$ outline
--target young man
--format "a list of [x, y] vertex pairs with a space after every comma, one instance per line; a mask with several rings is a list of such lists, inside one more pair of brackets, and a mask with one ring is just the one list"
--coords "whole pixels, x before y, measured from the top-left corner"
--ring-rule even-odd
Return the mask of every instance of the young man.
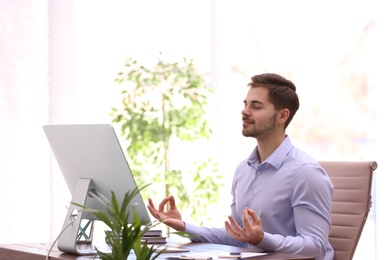
[[[331, 223], [331, 207], [333, 188], [331, 181], [324, 169], [310, 156], [293, 146], [285, 131], [299, 107], [299, 101], [294, 83], [276, 74], [267, 73], [253, 76], [244, 103], [244, 108], [242, 112], [242, 132], [244, 136], [256, 138], [257, 145], [249, 157], [238, 165], [233, 178], [231, 193], [233, 197], [231, 205], [231, 214], [225, 222], [225, 228], [214, 228], [200, 227], [182, 221], [180, 211], [176, 208], [174, 196], [170, 196], [162, 200], [157, 209], [150, 198], [148, 208], [153, 216], [158, 219], [164, 219], [164, 223], [176, 230], [196, 235], [195, 241], [234, 245], [244, 247], [257, 247], [265, 250], [299, 254], [329, 260], [334, 258], [334, 252], [328, 240]], [[165, 206], [168, 202], [169, 210], [165, 211]]]

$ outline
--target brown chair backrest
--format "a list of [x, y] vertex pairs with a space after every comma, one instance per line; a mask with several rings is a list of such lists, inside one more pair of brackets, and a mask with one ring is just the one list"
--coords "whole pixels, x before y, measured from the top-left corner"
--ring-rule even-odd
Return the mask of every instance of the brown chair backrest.
[[332, 201], [332, 223], [329, 238], [329, 240], [335, 251], [335, 255], [334, 260], [351, 260], [353, 256], [358, 243], [371, 206], [371, 190], [373, 175], [373, 171], [378, 167], [375, 161], [352, 162], [332, 161], [319, 161], [320, 165], [326, 170], [329, 175], [334, 186], [334, 191]]

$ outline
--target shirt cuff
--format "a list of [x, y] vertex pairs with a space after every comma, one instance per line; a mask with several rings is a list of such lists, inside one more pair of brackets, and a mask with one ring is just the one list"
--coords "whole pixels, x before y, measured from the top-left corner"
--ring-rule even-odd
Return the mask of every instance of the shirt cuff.
[[275, 242], [272, 235], [268, 233], [264, 232], [264, 236], [262, 240], [257, 246], [258, 247], [267, 250], [273, 251], [275, 247]]
[[185, 232], [189, 234], [190, 235], [195, 235], [196, 237], [193, 237], [191, 236], [191, 240], [194, 241], [196, 241], [196, 238], [198, 236], [199, 236], [200, 230], [199, 226], [197, 226], [193, 224], [186, 222], [185, 223]]

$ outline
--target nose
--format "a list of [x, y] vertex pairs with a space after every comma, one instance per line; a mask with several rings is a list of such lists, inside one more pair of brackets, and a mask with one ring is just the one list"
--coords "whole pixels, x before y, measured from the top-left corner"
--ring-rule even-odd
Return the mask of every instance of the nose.
[[244, 115], [248, 115], [249, 113], [249, 109], [248, 111], [247, 107], [244, 107], [244, 109], [242, 109], [241, 114]]

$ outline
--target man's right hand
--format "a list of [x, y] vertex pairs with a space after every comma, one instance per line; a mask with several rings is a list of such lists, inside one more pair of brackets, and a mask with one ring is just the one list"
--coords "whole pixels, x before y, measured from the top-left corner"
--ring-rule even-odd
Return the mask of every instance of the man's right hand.
[[[174, 197], [171, 195], [161, 201], [159, 205], [158, 210], [155, 207], [153, 202], [151, 198], [148, 199], [149, 204], [147, 207], [152, 216], [161, 221], [168, 226], [176, 230], [177, 231], [185, 231], [185, 224], [182, 220], [180, 211], [177, 209]], [[168, 208], [166, 211], [165, 209], [168, 202]]]

